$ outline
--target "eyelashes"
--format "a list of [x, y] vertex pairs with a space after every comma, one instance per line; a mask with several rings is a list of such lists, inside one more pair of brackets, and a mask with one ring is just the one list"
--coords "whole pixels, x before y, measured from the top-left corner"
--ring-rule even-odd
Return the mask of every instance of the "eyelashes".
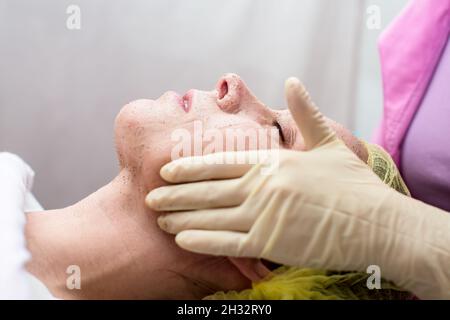
[[276, 127], [279, 133], [280, 138], [283, 143], [285, 143], [286, 142], [285, 137], [283, 131], [283, 129], [280, 124], [276, 119], [273, 123], [273, 126]]
[[294, 131], [287, 121], [284, 121], [281, 117], [273, 121], [273, 126], [277, 129], [279, 133], [280, 139], [283, 145], [287, 147], [291, 147], [294, 143], [295, 137]]

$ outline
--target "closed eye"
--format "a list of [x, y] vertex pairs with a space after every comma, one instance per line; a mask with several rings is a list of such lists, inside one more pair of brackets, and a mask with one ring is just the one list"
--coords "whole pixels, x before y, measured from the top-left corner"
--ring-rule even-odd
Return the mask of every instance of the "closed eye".
[[273, 126], [276, 127], [279, 133], [280, 138], [283, 143], [285, 143], [286, 142], [282, 127], [281, 126], [278, 121], [274, 121]]

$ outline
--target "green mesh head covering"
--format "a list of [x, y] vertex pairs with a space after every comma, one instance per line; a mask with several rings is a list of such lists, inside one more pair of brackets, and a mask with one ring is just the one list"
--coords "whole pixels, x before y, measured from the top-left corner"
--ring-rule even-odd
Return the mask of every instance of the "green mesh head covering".
[[377, 145], [373, 144], [369, 144], [363, 141], [364, 145], [365, 145], [368, 152], [368, 159], [367, 164], [380, 179], [386, 184], [392, 188], [405, 195], [411, 196], [409, 191], [400, 174], [394, 162], [388, 153], [383, 149]]
[[204, 299], [251, 300], [362, 300], [402, 300], [414, 298], [407, 292], [403, 291], [388, 281], [381, 280], [381, 289], [368, 289], [367, 284], [367, 280], [370, 274], [362, 273], [343, 273], [293, 267], [283, 266], [273, 271], [269, 277], [261, 281], [252, 284], [252, 288], [239, 292], [234, 291], [224, 292], [218, 292]]
[[[206, 299], [261, 300], [282, 300], [306, 299], [323, 300], [334, 299], [395, 300], [414, 299], [413, 295], [402, 290], [386, 280], [381, 280], [381, 289], [368, 289], [367, 280], [370, 274], [357, 272], [337, 272], [282, 266], [274, 271], [266, 278], [261, 281], [252, 284], [252, 288], [239, 292], [234, 291], [224, 292], [218, 292], [205, 298]], [[383, 149], [376, 145], [365, 143], [369, 155], [367, 163], [382, 181], [391, 187], [404, 194], [410, 196], [410, 193], [392, 159]]]

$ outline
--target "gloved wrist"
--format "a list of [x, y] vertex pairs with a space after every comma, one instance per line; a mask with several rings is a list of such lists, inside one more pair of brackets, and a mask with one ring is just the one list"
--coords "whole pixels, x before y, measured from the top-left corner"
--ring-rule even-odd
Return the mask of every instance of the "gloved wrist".
[[375, 237], [385, 243], [379, 243], [378, 255], [382, 276], [394, 282], [399, 286], [415, 294], [421, 299], [450, 299], [450, 224], [447, 213], [417, 200], [411, 199], [397, 192], [390, 192], [379, 212], [381, 217], [388, 219], [389, 228], [378, 228], [385, 234]]

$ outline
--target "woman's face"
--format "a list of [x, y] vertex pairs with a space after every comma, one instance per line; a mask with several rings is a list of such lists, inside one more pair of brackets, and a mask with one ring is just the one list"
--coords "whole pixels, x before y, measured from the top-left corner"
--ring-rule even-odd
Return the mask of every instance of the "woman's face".
[[[169, 161], [174, 160], [174, 156], [200, 155], [212, 152], [251, 149], [264, 149], [276, 147], [301, 150], [303, 146], [303, 140], [295, 124], [287, 110], [276, 111], [267, 107], [254, 96], [238, 75], [228, 74], [219, 79], [215, 89], [211, 91], [189, 90], [183, 97], [171, 91], [165, 93], [156, 100], [136, 100], [123, 107], [116, 119], [116, 142], [119, 159], [121, 166], [132, 169], [133, 173], [137, 173], [147, 181], [154, 181], [154, 172], [158, 173], [161, 166]], [[243, 143], [239, 143], [239, 138], [244, 134], [247, 138]], [[233, 134], [237, 139], [231, 143], [229, 141]], [[200, 140], [200, 149], [196, 146]], [[186, 143], [190, 144], [187, 149]]]

